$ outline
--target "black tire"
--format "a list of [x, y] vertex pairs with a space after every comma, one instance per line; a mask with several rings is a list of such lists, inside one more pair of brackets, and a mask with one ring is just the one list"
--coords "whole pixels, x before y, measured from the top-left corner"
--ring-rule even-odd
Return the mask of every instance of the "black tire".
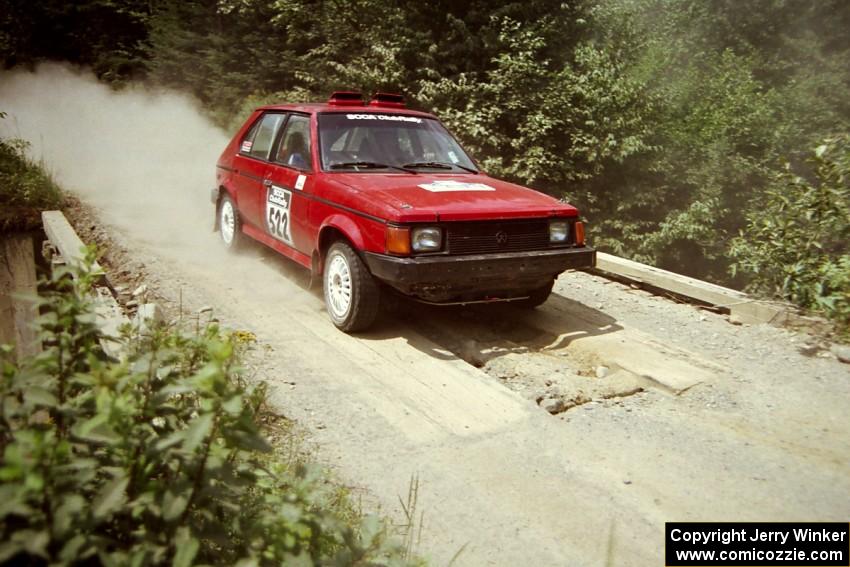
[[545, 303], [549, 297], [553, 289], [554, 283], [554, 278], [544, 286], [528, 293], [528, 298], [514, 302], [514, 305], [526, 309], [533, 309]]
[[218, 217], [217, 222], [221, 241], [225, 248], [230, 252], [235, 252], [239, 250], [243, 244], [244, 240], [244, 236], [242, 233], [242, 223], [238, 208], [229, 196], [226, 195], [221, 198], [217, 212]]
[[[381, 292], [380, 287], [358, 254], [346, 242], [336, 241], [329, 249], [325, 257], [323, 276], [323, 290], [327, 312], [336, 327], [347, 333], [365, 330], [373, 324], [379, 312]], [[345, 274], [347, 269], [348, 282]], [[346, 290], [348, 294], [346, 304]]]

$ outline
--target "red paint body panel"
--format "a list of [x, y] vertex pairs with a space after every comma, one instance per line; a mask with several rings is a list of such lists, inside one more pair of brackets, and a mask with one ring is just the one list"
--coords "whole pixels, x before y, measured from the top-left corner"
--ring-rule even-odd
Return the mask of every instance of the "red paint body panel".
[[269, 167], [267, 163], [252, 158], [236, 155], [233, 161], [233, 172], [232, 183], [233, 191], [238, 197], [238, 205], [243, 222], [258, 227], [262, 226], [264, 213], [261, 207], [265, 192], [263, 180]]
[[297, 262], [307, 268], [311, 268], [311, 257], [304, 254], [285, 244], [278, 241], [261, 230], [248, 226], [243, 228], [243, 232], [247, 235], [266, 245], [287, 257]]
[[[371, 213], [394, 222], [423, 222], [439, 220], [483, 220], [557, 216], [574, 217], [578, 215], [577, 209], [536, 191], [490, 177], [485, 174], [447, 174], [420, 173], [416, 174], [396, 173], [388, 174], [366, 173], [328, 173], [329, 179], [348, 186], [350, 195], [357, 195], [358, 200], [371, 205]], [[419, 186], [447, 180], [454, 180], [491, 186], [495, 191], [445, 192], [431, 192]]]
[[[311, 266], [311, 259], [319, 251], [321, 230], [332, 228], [344, 234], [359, 251], [386, 255], [386, 225], [464, 221], [501, 221], [519, 219], [563, 218], [574, 219], [579, 215], [576, 208], [539, 192], [491, 177], [483, 173], [428, 171], [419, 170], [415, 173], [382, 171], [322, 171], [319, 153], [320, 141], [317, 116], [322, 113], [399, 115], [436, 121], [432, 114], [400, 108], [311, 104], [267, 105], [257, 109], [239, 130], [219, 158], [217, 172], [218, 192], [225, 191], [232, 196], [243, 219], [243, 232], [305, 266]], [[253, 124], [269, 111], [310, 115], [310, 163], [301, 169], [240, 154], [241, 143]], [[274, 232], [282, 226], [274, 218], [273, 198], [279, 200], [278, 207], [287, 207], [290, 240]], [[479, 185], [483, 190], [430, 190], [426, 187], [439, 188], [452, 181]], [[283, 125], [272, 148], [282, 143]]]

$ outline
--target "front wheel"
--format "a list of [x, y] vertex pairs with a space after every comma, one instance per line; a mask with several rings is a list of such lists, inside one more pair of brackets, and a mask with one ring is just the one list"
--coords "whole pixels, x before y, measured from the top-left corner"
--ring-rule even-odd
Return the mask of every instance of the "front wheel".
[[365, 330], [372, 325], [379, 311], [380, 299], [380, 290], [379, 286], [359, 256], [346, 242], [336, 242], [330, 248], [325, 259], [323, 279], [324, 296], [327, 310], [334, 325], [344, 332], [353, 332]]
[[553, 289], [554, 283], [554, 278], [542, 287], [531, 291], [529, 293], [527, 298], [517, 301], [516, 303], [519, 307], [527, 309], [533, 309], [543, 304], [549, 297]]

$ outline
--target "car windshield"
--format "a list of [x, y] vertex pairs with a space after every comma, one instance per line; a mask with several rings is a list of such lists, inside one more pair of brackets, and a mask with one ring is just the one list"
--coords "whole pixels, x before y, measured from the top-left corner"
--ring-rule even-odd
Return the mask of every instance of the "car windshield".
[[478, 173], [477, 167], [439, 121], [427, 118], [394, 114], [366, 113], [325, 113], [319, 115], [318, 122], [321, 152], [322, 169], [334, 171], [381, 172], [388, 170], [414, 172], [423, 171], [467, 172]]

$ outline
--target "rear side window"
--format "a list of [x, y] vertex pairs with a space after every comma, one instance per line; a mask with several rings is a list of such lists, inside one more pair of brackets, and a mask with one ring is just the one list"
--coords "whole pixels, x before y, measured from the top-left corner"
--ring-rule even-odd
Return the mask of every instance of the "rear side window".
[[283, 134], [275, 160], [282, 164], [299, 169], [306, 170], [311, 169], [310, 118], [306, 116], [293, 114], [290, 117]]
[[242, 142], [240, 149], [241, 154], [265, 160], [268, 159], [270, 149], [279, 129], [285, 118], [284, 114], [269, 113], [264, 115], [261, 119], [254, 124]]

